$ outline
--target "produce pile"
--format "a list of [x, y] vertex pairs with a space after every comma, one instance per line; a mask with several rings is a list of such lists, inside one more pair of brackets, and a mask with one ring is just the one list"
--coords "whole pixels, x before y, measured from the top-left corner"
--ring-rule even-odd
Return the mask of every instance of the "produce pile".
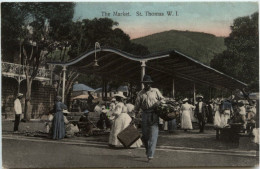
[[167, 100], [162, 100], [159, 105], [155, 107], [155, 111], [157, 115], [161, 118], [166, 121], [169, 121], [175, 119], [179, 116], [179, 111], [180, 107], [178, 102], [174, 100], [170, 100], [171, 99]]

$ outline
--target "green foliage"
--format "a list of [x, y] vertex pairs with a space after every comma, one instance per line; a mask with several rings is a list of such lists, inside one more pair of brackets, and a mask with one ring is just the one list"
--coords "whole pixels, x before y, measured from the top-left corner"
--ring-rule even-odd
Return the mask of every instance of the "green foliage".
[[21, 35], [22, 30], [22, 26], [24, 26], [24, 21], [26, 17], [26, 15], [21, 8], [21, 5], [17, 3], [8, 3], [6, 2], [1, 4], [1, 11], [2, 15], [1, 20], [1, 36], [2, 60], [3, 61], [13, 62], [14, 58], [9, 56], [12, 56], [20, 50], [19, 47], [19, 38]]
[[235, 19], [231, 28], [232, 31], [229, 37], [225, 38], [225, 43], [227, 47], [227, 50], [220, 54], [215, 56], [211, 62], [211, 66], [221, 71], [242, 81], [248, 84], [251, 91], [258, 91], [259, 85], [259, 43], [258, 20], [258, 13], [254, 13], [254, 14], [250, 16], [240, 17]]
[[132, 40], [132, 42], [144, 45], [144, 46], [148, 47], [149, 51], [151, 52], [155, 52], [175, 49], [176, 50], [184, 54], [202, 62], [203, 63], [209, 65], [212, 58], [217, 54], [223, 52], [226, 48], [224, 44], [224, 38], [222, 37], [217, 37], [213, 35], [204, 33], [197, 32], [183, 31], [170, 30], [165, 32], [158, 33], [144, 37], [135, 39]]
[[[8, 3], [6, 2], [1, 4], [2, 16], [2, 52], [4, 59], [2, 60], [7, 60], [4, 58], [13, 58], [15, 53], [19, 53], [21, 50], [21, 46], [30, 45], [37, 46], [37, 50], [42, 51], [51, 52], [58, 48], [62, 49], [68, 46], [68, 35], [70, 31], [71, 24], [74, 13], [74, 3], [62, 3], [34, 2], [20, 3], [16, 2]], [[34, 55], [32, 57], [40, 57]], [[12, 53], [9, 51], [15, 51]], [[13, 59], [9, 59], [10, 62]]]
[[70, 57], [70, 59], [72, 59], [78, 56], [86, 51], [94, 48], [95, 44], [95, 42], [99, 42], [101, 46], [106, 47], [113, 47], [134, 54], [141, 55], [145, 55], [149, 53], [148, 49], [145, 47], [141, 45], [132, 43], [130, 40], [130, 37], [119, 28], [114, 28], [119, 24], [108, 18], [100, 18], [98, 19], [96, 18], [92, 20], [86, 19], [85, 19], [81, 21], [78, 21], [73, 24], [73, 28], [71, 34], [72, 43], [70, 51], [68, 53]]

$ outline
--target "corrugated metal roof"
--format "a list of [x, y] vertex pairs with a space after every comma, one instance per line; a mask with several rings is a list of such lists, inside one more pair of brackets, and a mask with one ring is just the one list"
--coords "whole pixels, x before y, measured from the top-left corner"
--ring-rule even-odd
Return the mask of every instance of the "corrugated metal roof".
[[53, 62], [48, 64], [54, 64], [59, 65], [70, 66], [74, 67], [80, 71], [88, 74], [92, 73], [114, 79], [136, 83], [140, 83], [141, 79], [141, 61], [146, 61], [146, 74], [152, 75], [152, 78], [157, 85], [164, 86], [171, 86], [173, 78], [175, 80], [175, 84], [181, 88], [186, 88], [190, 86], [186, 86], [193, 83], [200, 84], [204, 84], [208, 85], [212, 87], [220, 88], [235, 89], [242, 89], [248, 85], [234, 78], [208, 66], [203, 64], [198, 61], [175, 50], [173, 50], [155, 53], [144, 56], [139, 56], [133, 55], [117, 49], [105, 47], [97, 50], [97, 58], [99, 67], [93, 67], [94, 63], [95, 56], [95, 51], [93, 50], [86, 52], [77, 58], [70, 61], [64, 63], [58, 62]]

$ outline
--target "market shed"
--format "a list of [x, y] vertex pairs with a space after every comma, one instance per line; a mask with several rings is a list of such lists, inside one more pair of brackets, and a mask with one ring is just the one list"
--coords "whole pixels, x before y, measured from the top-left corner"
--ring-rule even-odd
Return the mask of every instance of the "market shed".
[[173, 95], [175, 91], [174, 88], [178, 86], [178, 89], [184, 89], [192, 85], [195, 92], [195, 85], [207, 85], [215, 88], [232, 90], [245, 88], [247, 84], [201, 63], [198, 61], [175, 50], [173, 50], [155, 53], [144, 56], [137, 56], [114, 48], [102, 47], [101, 48], [88, 51], [74, 59], [66, 62], [52, 62], [48, 63], [51, 64], [63, 66], [64, 74], [63, 78], [65, 79], [65, 72], [67, 65], [76, 68], [80, 73], [91, 74], [93, 73], [107, 78], [116, 79], [136, 84], [139, 84], [144, 74], [150, 74], [157, 87], [172, 87]]

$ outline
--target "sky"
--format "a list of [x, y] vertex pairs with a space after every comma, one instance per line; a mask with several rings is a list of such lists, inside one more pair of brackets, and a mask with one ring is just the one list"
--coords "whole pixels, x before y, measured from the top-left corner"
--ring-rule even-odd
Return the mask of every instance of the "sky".
[[[249, 16], [259, 10], [258, 2], [250, 2], [77, 2], [75, 8], [74, 20], [90, 19], [97, 18], [110, 18], [119, 23], [118, 27], [122, 29], [126, 33], [133, 39], [164, 31], [173, 30], [184, 30], [209, 33], [218, 36], [228, 36], [230, 32], [230, 27], [236, 17]], [[120, 13], [124, 12], [127, 16], [118, 16], [113, 14], [117, 12]], [[173, 15], [169, 16], [167, 15], [167, 11], [172, 11]], [[141, 13], [142, 17], [137, 15]]]

